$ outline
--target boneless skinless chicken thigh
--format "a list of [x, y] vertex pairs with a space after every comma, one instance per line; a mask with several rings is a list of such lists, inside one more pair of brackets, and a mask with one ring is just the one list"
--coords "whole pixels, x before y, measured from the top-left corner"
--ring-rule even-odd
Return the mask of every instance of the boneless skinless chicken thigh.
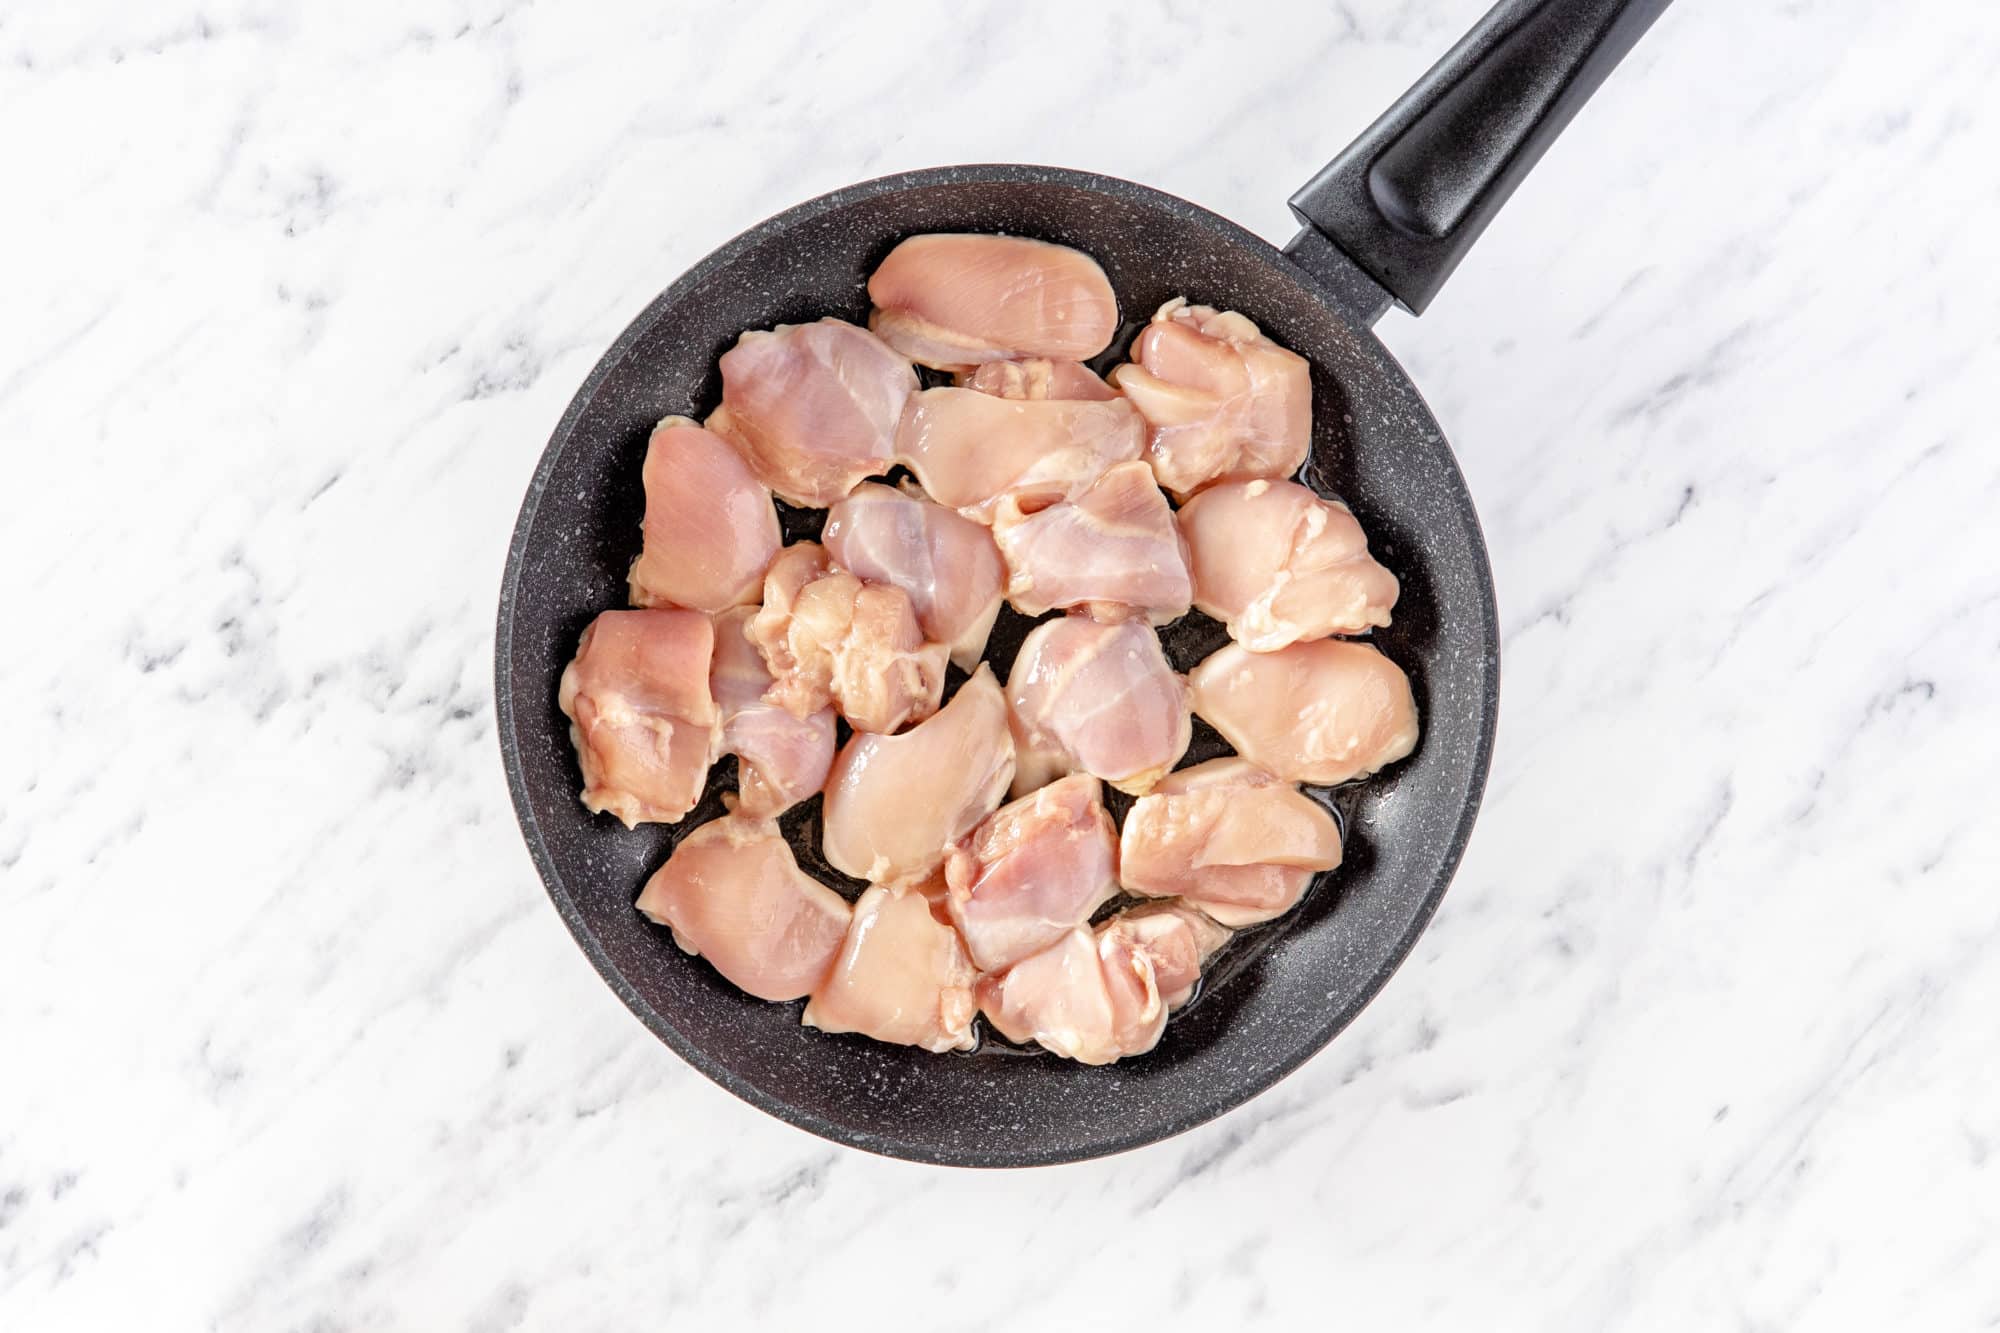
[[1119, 397], [1118, 391], [1088, 367], [1076, 362], [1033, 358], [1024, 360], [989, 362], [957, 378], [959, 384], [994, 396], [1019, 400], [1063, 399], [1109, 401]]
[[719, 716], [708, 686], [714, 636], [710, 618], [692, 610], [603, 611], [583, 632], [575, 657], [562, 673], [557, 704], [569, 719], [584, 781], [581, 800], [590, 811], [612, 814], [629, 827], [645, 822], [675, 822], [687, 814], [699, 799], [718, 746]]
[[1053, 501], [1082, 490], [1114, 464], [1140, 459], [1145, 443], [1145, 424], [1128, 402], [1063, 399], [1023, 400], [1003, 398], [968, 388], [943, 387], [921, 391], [910, 399], [896, 437], [896, 452], [933, 499], [986, 523], [1001, 497], [1015, 494]]
[[782, 544], [778, 517], [768, 489], [758, 481], [735, 448], [686, 417], [669, 417], [659, 423], [650, 439], [642, 474], [646, 499], [643, 548], [629, 574], [631, 602], [639, 607], [678, 606], [713, 613], [755, 601], [766, 569]]
[[968, 233], [938, 233], [911, 237], [895, 247], [870, 277], [867, 290], [876, 308], [870, 327], [892, 347], [920, 364], [943, 370], [961, 370], [988, 362], [1032, 358], [1084, 361], [1106, 349], [1118, 326], [1117, 302], [1109, 282], [1095, 260], [1075, 249], [1024, 238]]
[[848, 571], [831, 569], [822, 547], [806, 541], [782, 550], [766, 577], [763, 605], [747, 625], [747, 635], [760, 651], [774, 680], [765, 697], [803, 719], [833, 703], [857, 731], [890, 732], [935, 712], [942, 693], [947, 647], [926, 641], [907, 596], [895, 587], [866, 583]]
[[1255, 324], [1242, 315], [1175, 300], [1163, 306], [1133, 344], [1132, 361], [1115, 369], [1110, 381], [1127, 396], [1152, 426], [1147, 454], [1162, 487], [1182, 499], [1217, 479], [1287, 478], [1301, 466], [1309, 450], [1311, 430], [1310, 364], [1264, 336]]
[[892, 465], [896, 427], [918, 382], [908, 360], [859, 327], [830, 317], [809, 324], [780, 326], [774, 330], [746, 332], [720, 362], [723, 387], [721, 406], [707, 419], [707, 428], [736, 446], [759, 481], [794, 505], [824, 507], [845, 496], [861, 479], [884, 472]]
[[916, 882], [870, 886], [854, 904], [852, 922], [829, 975], [814, 992], [803, 1014], [804, 1023], [830, 1033], [857, 1032], [885, 1042], [912, 1045], [934, 1052], [971, 1049], [977, 1042], [971, 1023], [978, 1009], [973, 987], [978, 977], [955, 930], [935, 915], [930, 898]]
[[1146, 464], [1132, 461], [1112, 467], [1070, 499], [1049, 504], [1030, 504], [1017, 495], [1004, 496], [994, 510], [992, 534], [1008, 564], [1008, 601], [1023, 614], [1039, 615], [1053, 608], [1088, 607], [1106, 619], [1137, 612], [1157, 626], [1186, 615], [1193, 593], [1185, 547], [1170, 508]]
[[1186, 685], [1168, 664], [1155, 631], [1139, 620], [1105, 623], [1073, 613], [1037, 627], [1025, 638], [1008, 677], [1007, 698], [1017, 749], [1014, 791], [1018, 796], [1064, 773], [1087, 772], [1130, 794], [1144, 793], [1177, 763], [1192, 738]]
[[774, 816], [822, 790], [835, 752], [836, 717], [830, 705], [801, 718], [765, 697], [774, 682], [759, 650], [746, 633], [756, 609], [742, 606], [714, 618], [715, 647], [710, 676], [711, 690], [721, 715], [721, 753], [739, 756], [738, 807], [745, 815]]
[[846, 936], [851, 914], [847, 901], [799, 869], [791, 850], [772, 821], [731, 814], [695, 829], [677, 844], [665, 864], [649, 879], [635, 905], [654, 922], [671, 928], [675, 941], [684, 951], [706, 957], [725, 978], [752, 995], [779, 1002], [809, 995], [829, 973]]
[[1254, 653], [1235, 643], [1223, 646], [1198, 665], [1188, 678], [1194, 707], [1246, 760], [1287, 781], [1331, 785], [1367, 775], [1413, 752], [1418, 736], [1418, 720], [1409, 681], [1401, 669], [1370, 645], [1329, 639], [1295, 644], [1271, 653]]
[[991, 533], [983, 526], [931, 500], [913, 488], [900, 489], [866, 482], [829, 509], [821, 540], [833, 563], [867, 581], [896, 588], [907, 596], [926, 639], [947, 645], [952, 661], [971, 671], [982, 655], [1001, 602], [1006, 572]]
[[1061, 779], [999, 809], [946, 855], [947, 908], [978, 968], [989, 971], [1003, 968], [1042, 948], [1085, 921], [1118, 891], [1116, 829], [1102, 804], [1097, 779], [1081, 774]]
[[1397, 578], [1369, 555], [1366, 535], [1345, 505], [1323, 499], [1296, 482], [1260, 480], [1214, 484], [1187, 502], [1176, 517], [1190, 553], [1194, 606], [1226, 624], [1233, 639], [1252, 651], [1273, 651], [1294, 642], [1387, 626], [1400, 589]]

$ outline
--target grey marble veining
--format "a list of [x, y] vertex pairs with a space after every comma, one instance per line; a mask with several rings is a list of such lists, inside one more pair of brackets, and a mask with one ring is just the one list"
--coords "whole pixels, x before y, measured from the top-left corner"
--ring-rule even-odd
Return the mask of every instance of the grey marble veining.
[[1999, 1320], [2000, 820], [2000, 464], [1987, 404], [1999, 379], [2000, 15], [1970, 2], [1677, 5], [1555, 148], [1424, 319], [1382, 326], [1457, 444], [1497, 567], [1507, 654], [1501, 739], [1485, 812], [1456, 886], [1410, 962], [1348, 1034], [1268, 1096], [1176, 1141], [1084, 1166], [997, 1175], [935, 1170], [838, 1150], [739, 1105], [652, 1041], [594, 976], [549, 907], [515, 833], [493, 744], [491, 608], [519, 493], [569, 393], [626, 320], [685, 267], [749, 222], [848, 180], [947, 161], [1038, 160], [1146, 180], [1283, 240], [1286, 196], [1470, 23], [1479, 3], [1273, 6], [775, 8], [460, 4], [15, 6], [0, 18], [0, 433], [9, 466], [0, 509], [0, 1329], [877, 1326], [885, 1311], [927, 1326], [1370, 1323], [1397, 1328], [1979, 1327]]

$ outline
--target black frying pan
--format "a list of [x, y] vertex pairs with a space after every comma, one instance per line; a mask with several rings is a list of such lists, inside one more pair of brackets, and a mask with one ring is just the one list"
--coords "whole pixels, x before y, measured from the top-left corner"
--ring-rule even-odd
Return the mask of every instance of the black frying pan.
[[[1392, 299], [1419, 314], [1528, 169], [1668, 0], [1504, 0], [1421, 81], [1290, 202], [1306, 226], [1282, 252], [1201, 207], [1137, 184], [1081, 172], [1017, 165], [939, 168], [862, 183], [794, 207], [723, 245], [652, 303], [597, 364], [558, 425], [524, 500], [503, 580], [496, 645], [498, 730], [522, 832], [552, 898], [594, 966], [649, 1028], [704, 1073], [753, 1104], [828, 1139], [919, 1161], [989, 1167], [1054, 1163], [1111, 1153], [1176, 1134], [1249, 1100], [1316, 1053], [1379, 991], [1429, 920], [1463, 852], [1486, 777], [1497, 711], [1498, 635], [1491, 575], [1475, 512], [1446, 440], [1411, 382], [1369, 330]], [[1314, 441], [1303, 479], [1350, 504], [1403, 588], [1394, 623], [1376, 642], [1411, 674], [1425, 729], [1415, 756], [1355, 790], [1329, 794], [1348, 825], [1347, 863], [1314, 886], [1295, 913], [1234, 940], [1152, 1054], [1101, 1068], [995, 1047], [948, 1057], [802, 1028], [798, 1006], [757, 1002], [678, 950], [631, 903], [680, 833], [718, 812], [734, 773], [720, 765], [702, 807], [680, 826], [627, 830], [578, 803], [579, 774], [556, 698], [558, 677], [592, 615], [623, 603], [643, 511], [640, 466], [651, 426], [666, 414], [704, 415], [719, 401], [718, 357], [742, 331], [831, 315], [866, 320], [865, 278], [896, 241], [927, 231], [1001, 231], [1065, 243], [1094, 255], [1111, 278], [1131, 331], [1176, 295], [1238, 309], [1313, 364]], [[1163, 636], [1183, 671], [1224, 640], [1219, 627], [1195, 615]], [[838, 881], [813, 851], [816, 799], [786, 819], [803, 863]], [[1002, 678], [1028, 621], [1005, 612], [989, 655]], [[818, 514], [787, 514], [787, 540], [815, 535]], [[1189, 763], [1223, 752], [1215, 735], [1199, 725]]]

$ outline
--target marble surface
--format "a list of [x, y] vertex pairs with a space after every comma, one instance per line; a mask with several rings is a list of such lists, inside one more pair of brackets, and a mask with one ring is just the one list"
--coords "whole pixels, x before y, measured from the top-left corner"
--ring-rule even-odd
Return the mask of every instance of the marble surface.
[[496, 755], [489, 681], [493, 599], [520, 491], [568, 395], [623, 323], [690, 262], [770, 211], [855, 178], [962, 159], [1051, 161], [1146, 180], [1284, 239], [1287, 195], [1470, 23], [1478, 0], [1237, 6], [287, 4], [11, 5], [0, 19], [0, 427], [0, 693], [0, 1329], [1111, 1327], [1968, 1328], [2000, 1322], [2000, 461], [1987, 402], [2000, 378], [2000, 16], [1978, 0], [1677, 6], [1554, 150], [1421, 323], [1395, 314], [1380, 328], [1452, 433], [1484, 517], [1503, 600], [1505, 709], [1488, 804], [1459, 880], [1413, 958], [1348, 1034], [1268, 1096], [1178, 1140], [1083, 1166], [993, 1175], [923, 1168], [831, 1147], [742, 1106], [656, 1044], [591, 972], [546, 901], [515, 832]]

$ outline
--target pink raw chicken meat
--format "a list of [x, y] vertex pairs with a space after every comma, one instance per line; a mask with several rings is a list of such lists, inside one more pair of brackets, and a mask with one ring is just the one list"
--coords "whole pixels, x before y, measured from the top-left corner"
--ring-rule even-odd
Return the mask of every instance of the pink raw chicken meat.
[[796, 505], [825, 508], [845, 495], [861, 480], [891, 468], [896, 426], [918, 383], [910, 363], [864, 329], [830, 317], [813, 323], [745, 333], [720, 360], [723, 389], [721, 406], [708, 418], [707, 427], [739, 449], [754, 474], [777, 495]]
[[998, 397], [1020, 400], [1085, 400], [1108, 401], [1119, 397], [1118, 392], [1087, 366], [1071, 361], [1055, 361], [1037, 358], [1020, 361], [1001, 361], [989, 362], [958, 378], [959, 385]]
[[1179, 511], [1178, 522], [1190, 553], [1194, 606], [1227, 625], [1232, 638], [1253, 652], [1273, 651], [1292, 643], [1387, 626], [1400, 589], [1397, 578], [1369, 555], [1366, 535], [1345, 504], [1324, 500], [1297, 482], [1260, 480], [1215, 484], [1194, 497]]
[[993, 535], [1009, 569], [1008, 599], [1017, 610], [1034, 617], [1054, 608], [1086, 607], [1105, 620], [1138, 613], [1154, 624], [1163, 624], [1187, 614], [1193, 593], [1185, 549], [1173, 513], [1145, 463], [1133, 462], [1114, 466], [1071, 499], [1042, 507], [1025, 507], [1017, 495], [1003, 498], [993, 512]]
[[934, 915], [931, 903], [919, 885], [872, 885], [854, 905], [852, 923], [830, 974], [811, 996], [802, 1021], [826, 1032], [855, 1032], [886, 1042], [918, 1046], [932, 1052], [971, 1049], [976, 1042], [971, 1023], [978, 1006], [972, 989], [977, 976], [955, 931]]
[[1370, 645], [1329, 639], [1295, 644], [1271, 653], [1254, 653], [1237, 644], [1225, 645], [1196, 667], [1189, 678], [1194, 709], [1220, 733], [1242, 757], [1287, 781], [1332, 785], [1368, 775], [1412, 752], [1419, 736], [1418, 721], [1409, 681], [1401, 669]]
[[1264, 337], [1254, 323], [1236, 312], [1221, 312], [1178, 299], [1163, 306], [1133, 344], [1132, 361], [1113, 370], [1110, 381], [1129, 398], [1152, 427], [1148, 454], [1161, 486], [1182, 499], [1217, 479], [1287, 478], [1301, 466], [1309, 450], [1311, 430], [1311, 372], [1306, 360]]
[[947, 647], [926, 641], [906, 595], [894, 587], [866, 584], [849, 572], [830, 569], [822, 547], [806, 541], [784, 549], [766, 577], [763, 604], [746, 629], [775, 681], [765, 698], [804, 719], [832, 703], [857, 731], [890, 732], [935, 712], [942, 694]]
[[1097, 779], [1079, 774], [1050, 784], [998, 810], [946, 856], [947, 906], [975, 964], [984, 972], [1002, 969], [1057, 940], [1117, 893], [1117, 833], [1101, 802]]
[[993, 538], [985, 527], [915, 492], [867, 482], [830, 508], [821, 537], [825, 550], [835, 564], [869, 582], [895, 587], [908, 597], [926, 640], [946, 645], [954, 662], [969, 672], [982, 655], [1001, 602], [1005, 571]]
[[1145, 423], [1126, 401], [1008, 400], [965, 387], [925, 389], [911, 398], [896, 438], [896, 450], [934, 500], [986, 522], [1000, 497], [1011, 492], [1053, 501], [1082, 489], [1114, 464], [1140, 459], [1145, 445]]
[[1009, 676], [1007, 696], [1018, 756], [1013, 790], [1017, 796], [1068, 772], [1087, 772], [1130, 794], [1142, 794], [1176, 765], [1192, 738], [1189, 705], [1185, 684], [1167, 662], [1155, 631], [1140, 621], [1105, 623], [1074, 614], [1036, 627], [1023, 642]]
[[721, 753], [739, 756], [739, 809], [748, 816], [774, 816], [821, 790], [825, 782], [835, 751], [836, 719], [830, 706], [801, 718], [764, 698], [773, 680], [756, 645], [749, 640], [746, 629], [756, 609], [742, 606], [715, 618], [715, 653], [710, 675], [711, 690], [721, 714]]
[[757, 480], [735, 448], [686, 417], [669, 417], [658, 424], [651, 437], [642, 473], [646, 500], [643, 550], [629, 571], [630, 598], [635, 607], [678, 606], [714, 613], [755, 601], [765, 572], [782, 543], [777, 514], [768, 490]]
[[946, 371], [989, 362], [1034, 357], [1081, 361], [1105, 350], [1118, 326], [1117, 304], [1111, 285], [1094, 259], [1072, 248], [1017, 237], [963, 233], [943, 233], [914, 236], [896, 246], [871, 276], [867, 289], [876, 308], [870, 327], [895, 349], [921, 364]]
[[929, 874], [943, 860], [946, 848], [966, 835], [999, 804], [1015, 771], [1014, 744], [1008, 729], [1006, 703], [989, 667], [981, 665], [937, 714], [898, 736], [858, 733], [840, 751], [827, 784], [822, 847], [828, 862], [843, 873], [877, 882]]
[[802, 871], [774, 822], [731, 814], [702, 826], [677, 843], [666, 863], [647, 881], [635, 907], [655, 923], [671, 927], [676, 944], [688, 953], [704, 956], [724, 977], [744, 991], [765, 1000], [786, 1001], [810, 994], [829, 973], [845, 939], [851, 913], [846, 900]]
[[983, 976], [977, 990], [981, 1009], [1001, 1035], [1020, 1043], [1034, 1042], [1059, 1055], [1097, 1066], [1154, 1049], [1164, 1031], [1169, 1011], [1191, 996], [1202, 963], [1230, 933], [1190, 908], [1165, 905], [1131, 910], [1114, 917], [1095, 932], [1079, 926], [1001, 974]]
[[1225, 926], [1240, 927], [1269, 920], [1293, 908], [1317, 872], [1337, 867], [1343, 855], [1339, 828], [1331, 814], [1300, 791], [1240, 758], [1224, 757], [1173, 772], [1130, 808], [1121, 835], [1120, 879], [1127, 891], [1144, 896], [1185, 898]]
[[584, 781], [581, 802], [593, 812], [611, 813], [631, 828], [642, 822], [674, 822], [684, 817], [700, 798], [718, 742], [718, 713], [708, 685], [714, 633], [708, 616], [688, 610], [604, 611], [583, 631], [574, 660], [566, 667], [559, 685], [558, 705], [569, 719]]

